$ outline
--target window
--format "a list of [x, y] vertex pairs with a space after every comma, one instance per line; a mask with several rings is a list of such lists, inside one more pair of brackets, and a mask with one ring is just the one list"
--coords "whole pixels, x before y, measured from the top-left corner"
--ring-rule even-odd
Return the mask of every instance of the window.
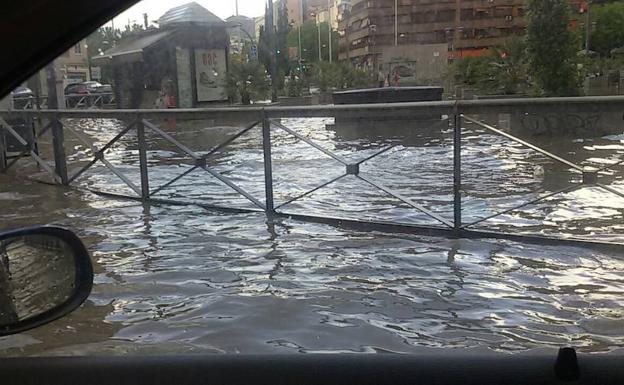
[[81, 49], [82, 49], [81, 45], [82, 44], [78, 43], [74, 46], [74, 53], [77, 55], [81, 55], [82, 53]]

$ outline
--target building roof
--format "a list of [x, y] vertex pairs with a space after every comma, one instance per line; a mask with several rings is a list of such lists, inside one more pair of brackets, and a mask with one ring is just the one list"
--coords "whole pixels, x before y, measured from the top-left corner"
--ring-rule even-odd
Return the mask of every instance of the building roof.
[[249, 17], [241, 15], [234, 15], [229, 17], [225, 20], [229, 23], [230, 22], [246, 22], [253, 21], [253, 19]]
[[147, 35], [140, 35], [135, 38], [133, 38], [121, 41], [120, 44], [106, 51], [101, 55], [93, 58], [94, 61], [103, 60], [107, 61], [118, 57], [127, 56], [135, 56], [141, 61], [143, 51], [164, 39], [174, 32], [170, 30], [168, 31], [161, 31]]
[[224, 24], [225, 22], [205, 8], [195, 2], [191, 2], [168, 10], [164, 15], [159, 18], [158, 23], [161, 28], [173, 25], [191, 23], [195, 24], [214, 25]]

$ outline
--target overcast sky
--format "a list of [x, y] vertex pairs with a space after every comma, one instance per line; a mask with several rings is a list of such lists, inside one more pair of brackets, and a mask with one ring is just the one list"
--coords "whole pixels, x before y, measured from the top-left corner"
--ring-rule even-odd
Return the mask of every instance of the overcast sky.
[[[142, 0], [127, 11], [115, 18], [115, 26], [120, 28], [130, 20], [142, 24], [143, 22], [143, 14], [147, 13], [150, 21], [156, 20], [161, 16], [169, 9], [173, 7], [191, 2], [193, 0]], [[235, 14], [235, 0], [194, 0], [198, 3], [216, 15], [223, 19]], [[239, 14], [246, 16], [254, 17], [264, 14], [265, 0], [238, 0], [239, 6]]]

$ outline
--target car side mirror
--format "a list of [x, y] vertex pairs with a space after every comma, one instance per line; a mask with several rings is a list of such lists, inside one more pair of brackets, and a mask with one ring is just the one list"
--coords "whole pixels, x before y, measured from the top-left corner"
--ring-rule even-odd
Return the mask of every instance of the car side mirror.
[[20, 333], [53, 321], [73, 311], [83, 303], [91, 292], [93, 280], [93, 271], [91, 261], [85, 246], [75, 234], [68, 230], [56, 227], [36, 227], [0, 233], [0, 336]]

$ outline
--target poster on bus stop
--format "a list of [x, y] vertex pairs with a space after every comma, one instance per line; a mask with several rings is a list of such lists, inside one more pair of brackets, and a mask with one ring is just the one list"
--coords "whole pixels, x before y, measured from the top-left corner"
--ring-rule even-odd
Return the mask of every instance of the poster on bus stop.
[[221, 101], [227, 99], [225, 87], [226, 77], [226, 61], [225, 50], [213, 49], [195, 49], [195, 56], [196, 81], [197, 93], [197, 98], [198, 102]]

